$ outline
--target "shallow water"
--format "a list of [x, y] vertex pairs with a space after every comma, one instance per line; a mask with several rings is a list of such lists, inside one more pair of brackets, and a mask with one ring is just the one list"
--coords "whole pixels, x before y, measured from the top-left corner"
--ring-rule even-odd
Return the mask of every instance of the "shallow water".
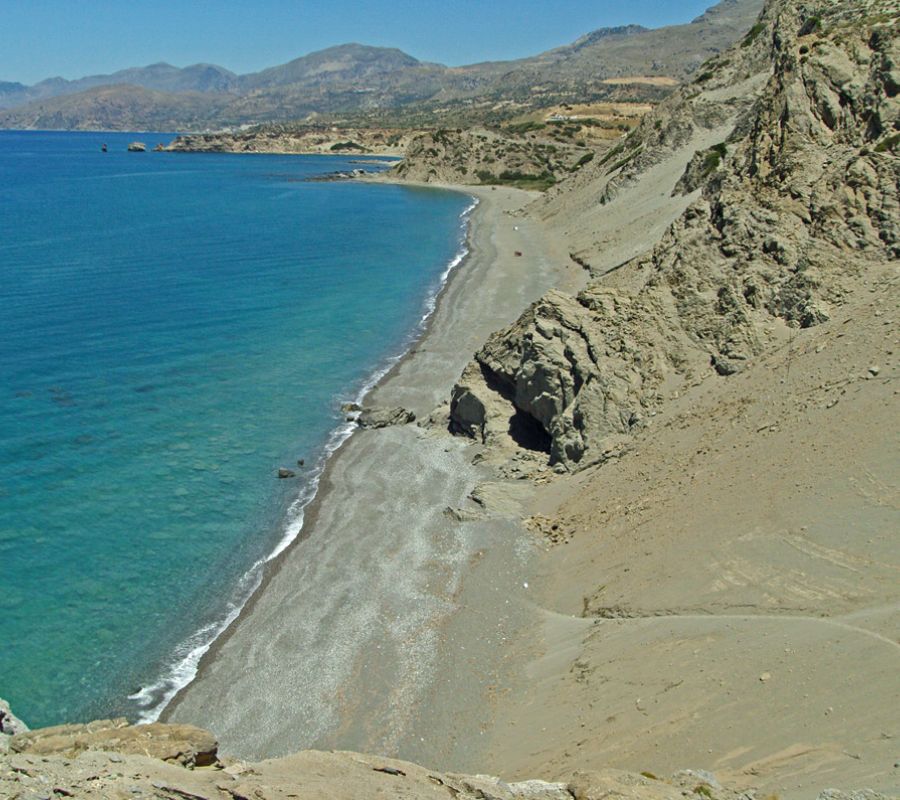
[[[406, 347], [463, 241], [462, 215], [471, 201], [460, 194], [383, 185], [303, 182], [308, 175], [354, 167], [346, 157], [127, 153], [124, 144], [138, 137], [151, 147], [167, 134], [0, 133], [0, 692], [32, 726], [114, 714], [152, 716], [175, 685], [190, 676], [191, 662], [260, 577], [257, 565], [298, 528], [298, 500], [308, 496], [323, 456], [341, 437], [340, 401], [355, 397], [373, 375]], [[297, 468], [298, 479], [277, 481], [278, 466]]]

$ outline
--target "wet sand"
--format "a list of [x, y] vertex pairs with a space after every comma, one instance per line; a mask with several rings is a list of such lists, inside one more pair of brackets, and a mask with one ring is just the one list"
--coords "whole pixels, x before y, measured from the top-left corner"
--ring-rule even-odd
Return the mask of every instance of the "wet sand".
[[[505, 648], [528, 617], [528, 592], [523, 579], [534, 550], [514, 502], [489, 518], [463, 522], [445, 512], [449, 508], [475, 509], [468, 493], [480, 482], [492, 479], [487, 468], [471, 464], [478, 447], [448, 434], [442, 426], [413, 425], [355, 433], [330, 461], [301, 537], [276, 563], [246, 611], [203, 660], [197, 679], [180, 694], [164, 716], [169, 720], [195, 723], [217, 732], [224, 753], [250, 758], [275, 756], [306, 748], [361, 750], [463, 769], [478, 750], [478, 739], [490, 719], [490, 699], [503, 679]], [[367, 405], [406, 405], [422, 420], [448, 399], [454, 381], [488, 334], [508, 323], [551, 286], [577, 281], [579, 270], [535, 221], [515, 214], [534, 195], [514, 189], [465, 189], [481, 199], [470, 224], [468, 256], [450, 277], [424, 337], [367, 398]]]

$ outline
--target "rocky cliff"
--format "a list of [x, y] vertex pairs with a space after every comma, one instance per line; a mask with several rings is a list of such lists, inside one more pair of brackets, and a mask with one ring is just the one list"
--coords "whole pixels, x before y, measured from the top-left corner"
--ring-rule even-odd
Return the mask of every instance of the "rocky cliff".
[[396, 177], [407, 180], [464, 184], [504, 184], [543, 189], [579, 169], [594, 158], [594, 151], [581, 144], [555, 142], [549, 139], [530, 139], [494, 130], [476, 128], [471, 130], [447, 129], [421, 133], [410, 141], [402, 162], [393, 170]]
[[[547, 450], [552, 463], [571, 470], [599, 460], [672, 394], [711, 374], [730, 375], [773, 346], [790, 338], [793, 330], [822, 323], [849, 296], [887, 273], [898, 254], [899, 178], [897, 6], [889, 0], [824, 3], [817, 7], [794, 0], [769, 0], [758, 22], [735, 47], [708, 62], [690, 85], [681, 88], [604, 159], [557, 186], [536, 210], [549, 219], [574, 206], [600, 208], [609, 216], [630, 203], [628, 192], [655, 179], [654, 167], [686, 148], [697, 148], [671, 191], [687, 203], [657, 242], [637, 242], [638, 255], [594, 271], [593, 281], [575, 298], [554, 291], [530, 308], [513, 326], [494, 335], [478, 353], [453, 391], [451, 411], [452, 428], [488, 442], [516, 441], [522, 431], [531, 431], [524, 445]], [[585, 263], [603, 259], [603, 241], [584, 247]]]
[[174, 152], [280, 153], [293, 154], [362, 154], [401, 155], [419, 132], [414, 130], [385, 128], [354, 128], [320, 125], [266, 125], [235, 133], [226, 132], [177, 136], [165, 149]]

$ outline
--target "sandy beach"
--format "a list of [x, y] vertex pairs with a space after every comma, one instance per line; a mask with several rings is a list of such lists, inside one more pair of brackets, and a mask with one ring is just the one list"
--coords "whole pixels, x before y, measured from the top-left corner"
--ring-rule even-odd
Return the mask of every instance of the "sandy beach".
[[[306, 748], [363, 750], [460, 771], [561, 779], [578, 769], [610, 766], [667, 775], [685, 766], [713, 771], [733, 785], [812, 799], [824, 782], [883, 785], [893, 762], [897, 602], [893, 542], [895, 449], [879, 432], [890, 427], [894, 402], [889, 380], [872, 380], [864, 365], [892, 361], [880, 310], [894, 304], [896, 291], [887, 271], [831, 322], [790, 337], [738, 378], [722, 382], [705, 366], [614, 461], [569, 476], [540, 481], [498, 479], [506, 455], [446, 433], [446, 399], [473, 351], [551, 286], [577, 290], [585, 275], [558, 243], [591, 233], [595, 270], [652, 245], [663, 223], [679, 214], [691, 199], [669, 193], [693, 150], [689, 145], [585, 220], [567, 195], [520, 212], [535, 197], [515, 189], [467, 190], [481, 199], [470, 228], [470, 255], [448, 282], [425, 336], [368, 397], [368, 404], [414, 409], [421, 423], [355, 433], [331, 461], [300, 540], [285, 554], [243, 615], [201, 664], [200, 675], [169, 709], [168, 718], [216, 730], [224, 752], [246, 758], [271, 757]], [[633, 211], [653, 206], [653, 227]], [[846, 337], [847, 321], [855, 321], [859, 333]], [[522, 525], [532, 514], [542, 525]]]
[[[896, 303], [896, 290], [886, 265], [830, 323], [789, 335], [741, 375], [724, 382], [701, 362], [690, 382], [671, 386], [667, 404], [613, 461], [567, 476], [536, 481], [498, 479], [511, 455], [446, 434], [446, 400], [472, 352], [551, 286], [575, 291], [586, 277], [559, 242], [579, 242], [596, 272], [605, 273], [651, 245], [696, 196], [671, 193], [694, 149], [723, 135], [721, 127], [701, 134], [602, 208], [582, 213], [577, 192], [533, 203], [533, 196], [513, 189], [476, 190], [482, 201], [471, 222], [469, 259], [450, 278], [425, 337], [367, 398], [370, 405], [407, 405], [426, 423], [356, 433], [331, 461], [301, 540], [290, 549], [236, 625], [203, 662], [199, 678], [178, 698], [168, 718], [216, 730], [226, 754], [265, 758], [309, 747], [367, 751], [465, 772], [562, 779], [577, 769], [611, 767], [665, 774], [687, 767], [713, 771], [732, 785], [812, 799], [824, 783], [884, 785], [894, 762], [896, 680], [896, 557], [890, 530], [896, 511], [894, 442], [885, 437], [895, 404], [889, 379], [870, 380], [892, 357], [881, 310]], [[636, 276], [612, 270], [607, 283], [624, 286]], [[486, 510], [469, 497], [490, 497]]]
[[[217, 732], [223, 751], [244, 757], [272, 756], [310, 747], [372, 751], [462, 768], [477, 747], [473, 738], [491, 722], [490, 699], [496, 689], [508, 643], [521, 628], [529, 597], [523, 576], [535, 549], [520, 526], [520, 502], [530, 493], [522, 483], [489, 487], [506, 500], [487, 519], [468, 496], [478, 485], [491, 480], [491, 472], [472, 463], [478, 447], [448, 434], [444, 423], [357, 431], [331, 460], [299, 540], [276, 563], [249, 607], [203, 661], [197, 678], [168, 709], [166, 719], [204, 725]], [[507, 324], [552, 285], [576, 285], [582, 272], [535, 221], [517, 214], [535, 195], [515, 189], [467, 189], [480, 200], [470, 224], [468, 257], [451, 275], [423, 338], [366, 399], [367, 405], [405, 405], [423, 421], [449, 399], [450, 390], [471, 355], [491, 332]], [[442, 730], [442, 738], [431, 741], [421, 731]]]

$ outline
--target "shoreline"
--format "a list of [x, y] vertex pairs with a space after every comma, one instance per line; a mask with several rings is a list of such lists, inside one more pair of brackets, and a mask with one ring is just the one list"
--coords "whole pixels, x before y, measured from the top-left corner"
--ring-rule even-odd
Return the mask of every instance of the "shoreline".
[[[224, 750], [268, 756], [299, 746], [357, 747], [364, 738], [377, 750], [413, 754], [418, 746], [410, 732], [417, 728], [408, 710], [439, 682], [441, 641], [448, 626], [465, 605], [466, 579], [505, 547], [516, 547], [517, 515], [489, 520], [490, 531], [471, 532], [465, 524], [450, 524], [442, 509], [463, 505], [476, 482], [492, 477], [471, 464], [470, 444], [433, 429], [410, 425], [378, 431], [354, 431], [326, 461], [315, 496], [304, 509], [304, 524], [295, 539], [268, 563], [261, 583], [228, 628], [220, 634], [200, 660], [195, 678], [175, 695], [159, 718], [205, 725], [216, 730]], [[424, 321], [424, 330], [366, 393], [371, 405], [402, 405], [412, 408], [422, 421], [449, 396], [450, 386], [487, 334], [512, 320], [561, 276], [553, 258], [541, 253], [532, 260], [513, 257], [511, 246], [498, 260], [496, 235], [519, 237], [518, 226], [505, 218], [535, 198], [522, 190], [425, 185], [480, 198], [470, 217], [466, 238], [467, 256], [449, 272]], [[298, 577], [327, 593], [341, 580], [344, 555], [359, 559], [359, 572], [370, 568], [389, 545], [385, 542], [368, 542], [369, 556], [349, 553], [360, 541], [349, 533], [355, 527], [341, 517], [373, 505], [390, 507], [387, 520], [366, 525], [393, 530], [392, 518], [420, 507], [431, 513], [425, 524], [413, 513], [409, 524], [430, 526], [427, 531], [390, 543], [396, 549], [411, 548], [412, 569], [401, 563], [387, 581], [376, 568], [368, 587], [364, 579], [347, 583], [342, 594], [361, 594], [353, 612], [366, 617], [365, 624], [350, 625], [344, 597], [316, 613], [331, 614], [328, 624], [310, 625], [297, 605], [311, 600], [295, 598]], [[241, 680], [248, 648], [263, 660], [272, 680], [261, 675], [255, 687], [284, 731], [264, 730], [249, 744], [241, 704], [227, 698], [229, 689]], [[317, 655], [296, 642], [313, 642], [330, 627], [353, 626], [319, 645], [328, 652], [334, 637], [353, 650], [340, 666], [297, 667], [298, 657], [315, 662]], [[337, 711], [329, 698], [362, 691], [346, 670], [371, 669], [371, 660], [379, 661], [378, 680], [387, 684], [400, 672], [400, 686], [383, 687], [389, 698], [354, 696]], [[326, 671], [306, 692], [323, 696], [285, 722], [283, 698], [292, 692], [265, 685], [281, 681], [306, 682], [317, 669]], [[407, 482], [392, 475], [383, 476], [386, 485], [369, 489], [371, 496], [354, 489], [358, 472], [370, 479], [374, 465], [395, 457], [402, 472], [408, 460], [423, 459], [422, 469], [412, 469]], [[379, 601], [390, 608], [383, 636], [406, 638], [383, 648], [383, 641], [362, 641], [385, 614], [369, 607]], [[410, 622], [389, 595], [400, 587], [414, 596], [421, 614]], [[505, 578], [504, 590], [492, 601], [505, 606], [521, 575], [521, 564]], [[505, 308], [481, 296], [487, 277]], [[464, 346], [447, 340], [448, 328], [470, 337]], [[503, 278], [508, 269], [521, 270], [513, 292]], [[405, 492], [417, 491], [425, 498], [406, 503], [402, 498]], [[518, 557], [510, 549], [499, 562], [500, 569]], [[293, 638], [283, 633], [293, 622], [302, 629]], [[455, 355], [455, 365], [439, 352], [443, 345]], [[478, 306], [478, 325], [471, 324], [471, 304]], [[530, 234], [530, 243], [545, 244], [545, 236]], [[275, 658], [269, 648], [279, 646], [288, 652]], [[342, 566], [321, 566], [326, 560]]]
[[[342, 448], [358, 430], [355, 414], [336, 425], [329, 433], [297, 497], [286, 509], [282, 535], [269, 554], [250, 565], [240, 577], [236, 591], [239, 597], [237, 604], [229, 602], [221, 619], [206, 624], [185, 640], [173, 654], [173, 663], [168, 664], [156, 682], [129, 695], [127, 699], [135, 701], [163, 693], [159, 700], [145, 704], [137, 718], [138, 724], [166, 721], [183, 693], [201, 674], [204, 662], [215, 657], [217, 651], [243, 616], [251, 611], [257, 598], [280, 567], [280, 562], [290, 549], [307, 535], [315, 521], [317, 501], [328, 488], [330, 466]], [[417, 322], [398, 354], [388, 356], [369, 373], [349, 402], [360, 405], [414, 353], [418, 344], [426, 339], [441, 299], [454, 275], [463, 266], [472, 249], [471, 230], [473, 217], [481, 200], [463, 187], [438, 187], [443, 190], [456, 191], [471, 197], [472, 203], [458, 216], [462, 233], [459, 249], [442, 272], [433, 291], [426, 295], [423, 305], [425, 312]], [[248, 590], [240, 591], [245, 583], [254, 585]]]

